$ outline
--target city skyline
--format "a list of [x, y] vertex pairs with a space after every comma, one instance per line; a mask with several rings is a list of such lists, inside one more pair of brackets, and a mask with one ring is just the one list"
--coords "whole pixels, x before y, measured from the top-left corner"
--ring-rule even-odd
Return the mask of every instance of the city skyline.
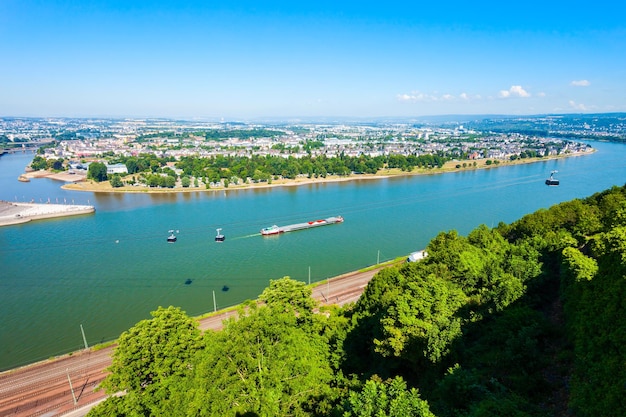
[[626, 28], [621, 17], [626, 6], [600, 2], [592, 4], [527, 2], [521, 7], [516, 5], [449, 2], [439, 5], [392, 1], [381, 4], [319, 1], [308, 5], [276, 1], [223, 3], [152, 1], [88, 1], [75, 5], [65, 1], [8, 0], [0, 4], [0, 35], [5, 61], [0, 70], [0, 115], [23, 117], [144, 117], [249, 119], [273, 117], [415, 117], [452, 114], [498, 114], [593, 113], [626, 111]]

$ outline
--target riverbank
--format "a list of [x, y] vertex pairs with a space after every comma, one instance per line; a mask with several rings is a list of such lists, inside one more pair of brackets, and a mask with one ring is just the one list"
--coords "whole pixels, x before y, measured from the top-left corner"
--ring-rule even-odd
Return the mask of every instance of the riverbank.
[[[231, 189], [236, 190], [294, 186], [360, 180], [368, 180], [402, 176], [429, 175], [484, 169], [490, 169], [499, 167], [526, 164], [568, 157], [589, 155], [596, 151], [592, 148], [589, 152], [573, 153], [537, 158], [528, 158], [512, 160], [490, 160], [482, 159], [474, 161], [459, 161], [455, 160], [446, 162], [441, 168], [417, 168], [407, 172], [396, 168], [390, 169], [383, 169], [375, 174], [352, 174], [347, 176], [329, 175], [323, 178], [311, 178], [305, 175], [292, 179], [279, 179], [268, 182], [237, 184], [231, 184], [227, 187], [222, 186], [209, 188], [193, 187], [158, 188], [143, 186], [126, 186], [113, 188], [108, 181], [98, 182], [87, 180], [64, 185], [60, 188], [75, 191], [117, 193], [159, 193], [204, 192], [221, 191]], [[56, 179], [52, 176], [46, 177]]]
[[47, 170], [39, 170], [37, 171], [28, 171], [20, 175], [18, 179], [22, 181], [27, 181], [31, 179], [40, 178], [47, 178], [55, 180], [60, 181], [71, 183], [75, 183], [87, 180], [86, 179], [86, 174], [82, 173], [71, 173], [67, 171], [55, 172]]
[[35, 220], [90, 214], [95, 212], [95, 207], [84, 205], [47, 204], [25, 203], [0, 201], [0, 227], [25, 223]]

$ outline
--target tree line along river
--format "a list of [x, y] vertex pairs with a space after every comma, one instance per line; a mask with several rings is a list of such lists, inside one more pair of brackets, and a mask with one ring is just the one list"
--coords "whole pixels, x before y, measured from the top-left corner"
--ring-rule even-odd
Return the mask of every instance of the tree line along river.
[[[95, 215], [40, 221], [0, 228], [0, 318], [0, 369], [7, 369], [84, 347], [81, 324], [89, 345], [111, 340], [160, 306], [178, 305], [190, 315], [197, 315], [257, 297], [271, 280], [287, 276], [303, 281], [318, 281], [423, 249], [438, 232], [454, 229], [465, 235], [480, 224], [495, 226], [499, 221], [511, 222], [530, 212], [575, 198], [582, 198], [626, 181], [626, 145], [591, 142], [597, 152], [583, 156], [452, 173], [400, 177], [260, 189], [157, 194], [86, 193], [62, 190], [59, 182], [39, 178], [25, 184], [16, 180], [34, 154], [7, 154], [0, 157], [0, 200], [94, 204]], [[262, 227], [308, 221], [338, 215], [345, 219], [344, 223], [270, 237], [259, 236]], [[548, 187], [543, 183], [552, 170], [558, 170], [559, 187]], [[168, 230], [178, 231], [176, 244], [167, 244]], [[227, 238], [222, 244], [213, 241], [218, 227]]]

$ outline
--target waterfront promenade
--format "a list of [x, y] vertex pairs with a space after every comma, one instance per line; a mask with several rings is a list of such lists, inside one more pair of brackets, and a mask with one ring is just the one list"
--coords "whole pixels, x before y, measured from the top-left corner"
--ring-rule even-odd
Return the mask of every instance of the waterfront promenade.
[[[111, 365], [111, 355], [114, 345], [101, 349], [86, 349], [56, 358], [0, 373], [0, 417], [26, 417], [59, 415], [84, 416], [95, 405], [106, 398], [105, 392], [95, 390], [107, 374], [106, 369]], [[312, 290], [312, 295], [321, 306], [334, 304], [340, 306], [357, 301], [367, 284], [378, 271], [388, 264], [378, 265], [367, 270], [349, 273], [317, 283]], [[236, 310], [227, 310], [199, 320], [199, 326], [202, 331], [221, 329], [223, 321], [236, 315]]]
[[6, 226], [24, 223], [35, 220], [89, 214], [96, 212], [94, 206], [86, 205], [47, 204], [26, 203], [14, 202], [0, 201], [0, 226]]

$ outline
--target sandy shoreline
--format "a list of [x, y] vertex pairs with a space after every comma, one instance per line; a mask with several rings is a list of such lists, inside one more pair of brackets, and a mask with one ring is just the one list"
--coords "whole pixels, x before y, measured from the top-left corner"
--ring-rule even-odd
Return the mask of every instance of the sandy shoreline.
[[70, 182], [74, 183], [83, 181], [87, 178], [85, 174], [71, 174], [67, 171], [59, 172], [53, 172], [46, 170], [40, 170], [38, 171], [28, 171], [20, 175], [20, 179], [21, 178], [28, 180], [35, 178], [48, 178], [59, 181]]
[[[211, 192], [229, 190], [239, 190], [294, 186], [360, 180], [372, 180], [400, 176], [431, 175], [480, 169], [491, 169], [506, 166], [532, 163], [562, 158], [589, 155], [596, 150], [587, 152], [537, 158], [518, 159], [514, 161], [501, 161], [487, 165], [486, 160], [470, 161], [449, 161], [441, 168], [423, 169], [419, 168], [407, 173], [398, 169], [384, 169], [376, 174], [352, 174], [348, 176], [328, 176], [324, 178], [317, 178], [299, 177], [293, 180], [274, 180], [270, 183], [251, 183], [239, 185], [230, 184], [229, 187], [213, 187], [209, 189], [197, 187], [157, 188], [142, 186], [125, 186], [117, 188], [112, 188], [108, 181], [99, 183], [89, 180], [64, 184], [61, 188], [68, 190], [100, 193], [160, 193]], [[467, 167], [462, 167], [464, 162]], [[455, 167], [461, 165], [460, 169]], [[54, 177], [43, 175], [50, 178]]]

